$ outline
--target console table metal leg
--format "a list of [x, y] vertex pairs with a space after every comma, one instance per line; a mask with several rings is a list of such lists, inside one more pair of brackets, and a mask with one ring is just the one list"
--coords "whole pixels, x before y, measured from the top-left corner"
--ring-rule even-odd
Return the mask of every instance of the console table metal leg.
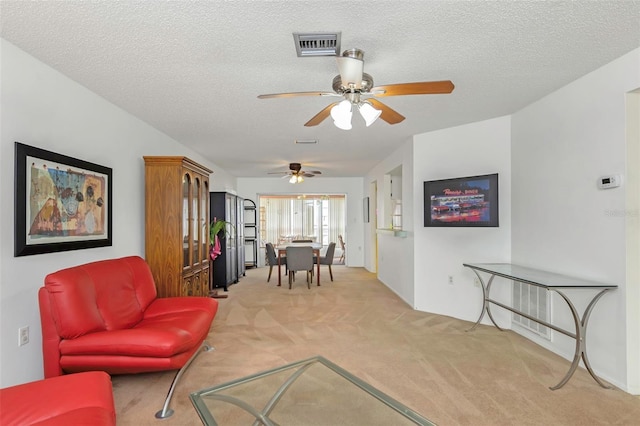
[[[466, 330], [467, 332], [472, 331], [479, 325], [484, 316], [485, 312], [486, 309], [488, 305], [487, 296], [487, 292], [485, 286], [484, 280], [482, 278], [475, 269], [471, 270], [475, 273], [479, 280], [480, 281], [483, 295], [483, 304], [482, 306], [480, 315], [478, 319], [472, 327]], [[493, 279], [493, 276], [490, 278]]]
[[489, 317], [492, 322], [497, 329], [501, 331], [507, 331], [498, 325], [493, 317], [493, 316], [490, 309], [490, 303], [496, 303], [490, 299], [490, 291], [493, 279], [496, 275], [492, 275], [487, 285], [487, 297], [485, 301], [486, 305], [486, 310]]
[[476, 270], [473, 270], [480, 282], [483, 294], [483, 304], [480, 315], [478, 319], [472, 327], [466, 330], [467, 332], [472, 331], [480, 324], [484, 316], [485, 312], [487, 313], [494, 326], [500, 330], [505, 331], [497, 325], [491, 313], [490, 308], [490, 300], [489, 295], [491, 286], [495, 275], [492, 275], [486, 285], [486, 287], [484, 281], [480, 275]]
[[596, 375], [590, 365], [586, 350], [586, 331], [589, 318], [594, 307], [597, 302], [609, 289], [604, 289], [593, 298], [586, 309], [581, 320], [575, 307], [564, 293], [558, 290], [554, 290], [565, 300], [571, 311], [574, 320], [576, 332], [575, 336], [576, 344], [574, 356], [572, 363], [569, 370], [564, 377], [556, 386], [550, 387], [551, 390], [556, 390], [564, 386], [573, 375], [579, 364], [580, 359], [582, 359], [588, 371], [594, 380], [601, 386], [608, 389], [611, 388], [602, 382]]

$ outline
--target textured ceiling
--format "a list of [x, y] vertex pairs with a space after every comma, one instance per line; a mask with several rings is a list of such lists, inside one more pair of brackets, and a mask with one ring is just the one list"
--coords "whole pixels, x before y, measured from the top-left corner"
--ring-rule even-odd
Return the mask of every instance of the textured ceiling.
[[[210, 159], [234, 176], [267, 176], [268, 172], [286, 170], [289, 162], [300, 162], [308, 169], [324, 171], [322, 176], [361, 176], [415, 134], [510, 114], [583, 75], [640, 46], [640, 1], [353, 1], [54, 1], [1, 1], [0, 6], [2, 37], [108, 100]], [[457, 86], [452, 94], [386, 97], [383, 102], [407, 117], [401, 124], [391, 125], [379, 120], [368, 129], [355, 113], [351, 132], [337, 129], [329, 118], [315, 128], [302, 125], [336, 98], [306, 97], [257, 100], [259, 94], [298, 91], [331, 91], [332, 79], [338, 74], [335, 57], [297, 58], [292, 32], [341, 31], [341, 50], [359, 48], [365, 51], [365, 71], [373, 76], [375, 85], [449, 79]], [[295, 145], [295, 139], [319, 139], [318, 145]]]

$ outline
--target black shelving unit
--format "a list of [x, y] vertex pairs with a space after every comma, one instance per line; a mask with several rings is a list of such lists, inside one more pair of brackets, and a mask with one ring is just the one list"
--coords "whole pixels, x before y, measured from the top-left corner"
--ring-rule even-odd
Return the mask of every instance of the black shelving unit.
[[[245, 264], [246, 268], [256, 268], [258, 265], [257, 261], [258, 257], [258, 239], [259, 237], [257, 221], [257, 210], [255, 202], [250, 199], [244, 199], [244, 233], [245, 255]], [[250, 250], [251, 256], [248, 255], [247, 250], [246, 250], [250, 245]]]
[[239, 263], [241, 262], [244, 267], [244, 261], [239, 252], [245, 250], [242, 244], [240, 228], [242, 221], [242, 212], [238, 210], [244, 205], [241, 201], [242, 199], [233, 194], [222, 192], [210, 192], [210, 223], [217, 219], [223, 219], [231, 225], [227, 229], [224, 238], [219, 239], [220, 243], [221, 253], [212, 264], [213, 271], [210, 275], [211, 283], [211, 288], [223, 288], [226, 292], [229, 285], [237, 283], [244, 270]]

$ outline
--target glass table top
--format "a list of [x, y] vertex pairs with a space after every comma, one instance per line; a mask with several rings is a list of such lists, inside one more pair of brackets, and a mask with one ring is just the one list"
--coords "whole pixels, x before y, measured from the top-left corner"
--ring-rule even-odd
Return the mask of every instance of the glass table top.
[[192, 393], [190, 398], [204, 425], [328, 425], [435, 425], [427, 419], [321, 356], [314, 357]]
[[617, 285], [602, 283], [584, 279], [535, 269], [507, 263], [464, 263], [463, 265], [467, 267], [492, 274], [509, 279], [513, 279], [519, 281], [546, 288], [616, 288]]

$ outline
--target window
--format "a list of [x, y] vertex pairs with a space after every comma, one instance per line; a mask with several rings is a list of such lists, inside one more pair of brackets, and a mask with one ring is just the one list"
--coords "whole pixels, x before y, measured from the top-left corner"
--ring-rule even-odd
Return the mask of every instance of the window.
[[302, 195], [264, 195], [259, 197], [260, 215], [261, 220], [260, 229], [260, 235], [263, 242], [271, 242], [275, 244], [298, 239], [310, 239], [326, 246], [331, 242], [338, 242], [338, 235], [345, 235], [345, 195]]

